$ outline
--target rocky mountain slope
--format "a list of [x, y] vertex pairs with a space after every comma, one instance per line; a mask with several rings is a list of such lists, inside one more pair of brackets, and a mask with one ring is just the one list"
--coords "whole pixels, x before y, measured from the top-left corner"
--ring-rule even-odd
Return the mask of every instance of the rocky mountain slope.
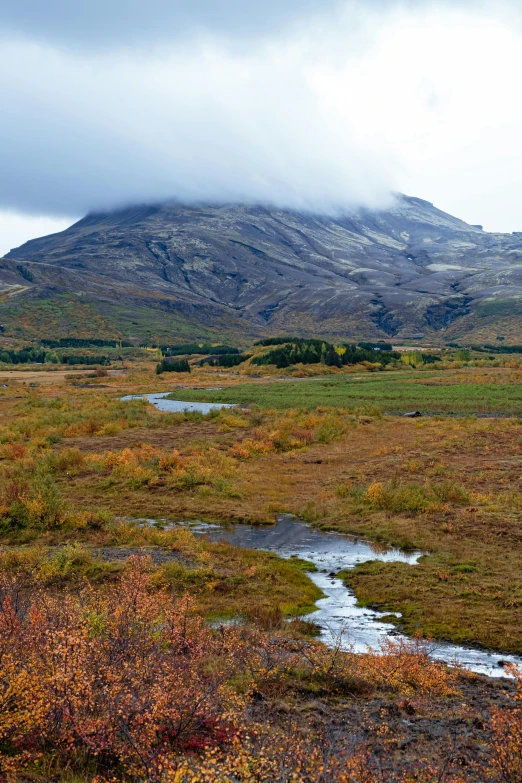
[[143, 206], [87, 216], [64, 232], [30, 241], [0, 260], [0, 320], [6, 332], [20, 333], [21, 312], [26, 320], [38, 311], [38, 303], [65, 300], [90, 308], [117, 332], [130, 336], [142, 332], [146, 313], [150, 330], [156, 319], [163, 332], [209, 335], [212, 331], [249, 335], [279, 332], [401, 339], [420, 337], [443, 340], [459, 334], [478, 333], [486, 324], [488, 333], [500, 329], [515, 334], [522, 310], [522, 234], [495, 234], [467, 224], [418, 199], [399, 195], [391, 208], [378, 212], [360, 211], [335, 217], [319, 216], [266, 207], [232, 205], [191, 207], [176, 205]]

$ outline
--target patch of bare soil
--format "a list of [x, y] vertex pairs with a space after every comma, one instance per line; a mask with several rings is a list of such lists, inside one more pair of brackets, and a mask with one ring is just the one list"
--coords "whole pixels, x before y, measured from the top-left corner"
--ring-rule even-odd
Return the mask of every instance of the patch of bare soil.
[[[165, 563], [175, 561], [185, 565], [191, 564], [189, 560], [176, 550], [155, 546], [96, 546], [88, 548], [93, 557], [98, 558], [107, 562], [126, 561], [133, 557], [150, 557], [153, 565], [161, 565]], [[63, 544], [58, 545], [48, 546], [47, 555], [51, 557], [59, 552], [63, 549]]]
[[283, 727], [291, 726], [297, 734], [320, 736], [331, 753], [342, 753], [348, 743], [368, 743], [374, 763], [380, 769], [383, 781], [400, 769], [412, 769], [422, 760], [431, 761], [437, 768], [458, 771], [468, 783], [483, 783], [488, 760], [483, 749], [493, 740], [490, 719], [493, 708], [511, 709], [514, 686], [510, 680], [490, 680], [479, 676], [463, 678], [455, 695], [442, 698], [400, 698], [377, 694], [371, 696], [353, 693], [352, 697], [332, 699], [316, 693], [299, 692], [280, 694], [274, 700], [274, 694], [259, 694], [254, 708], [255, 718]]

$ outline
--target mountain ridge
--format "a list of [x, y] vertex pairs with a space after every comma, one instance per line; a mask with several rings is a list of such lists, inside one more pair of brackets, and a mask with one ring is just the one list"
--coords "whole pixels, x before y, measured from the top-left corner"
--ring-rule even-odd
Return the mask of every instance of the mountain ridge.
[[186, 322], [194, 335], [200, 323], [202, 337], [213, 331], [251, 335], [290, 331], [306, 335], [372, 337], [398, 340], [425, 337], [438, 341], [459, 332], [469, 334], [479, 327], [481, 307], [500, 304], [500, 321], [510, 320], [509, 329], [518, 329], [518, 306], [522, 299], [522, 234], [489, 233], [444, 212], [422, 199], [399, 194], [390, 208], [377, 211], [362, 209], [334, 217], [254, 205], [145, 205], [87, 215], [65, 231], [31, 241], [9, 252], [0, 262], [0, 322], [16, 323], [16, 303], [46, 301], [66, 296], [79, 298], [110, 318], [111, 307], [149, 310], [151, 323], [156, 316], [168, 332], [168, 317], [172, 317], [174, 332]]

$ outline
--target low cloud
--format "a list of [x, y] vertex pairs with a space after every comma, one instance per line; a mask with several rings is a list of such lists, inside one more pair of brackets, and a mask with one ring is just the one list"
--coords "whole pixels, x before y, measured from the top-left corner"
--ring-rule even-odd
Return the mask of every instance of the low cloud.
[[260, 2], [246, 2], [242, 0], [150, 0], [90, 0], [86, 2], [73, 2], [67, 0], [5, 0], [0, 7], [0, 27], [10, 35], [28, 36], [36, 40], [68, 47], [84, 47], [92, 50], [109, 46], [126, 45], [140, 46], [164, 40], [175, 41], [208, 32], [230, 39], [257, 38], [291, 27], [310, 16], [319, 14], [323, 16], [341, 4], [341, 0], [264, 0]]
[[178, 199], [185, 202], [242, 201], [327, 212], [388, 204], [391, 191], [401, 190], [427, 198], [466, 219], [495, 228], [518, 227], [518, 186], [522, 173], [518, 152], [522, 113], [516, 101], [522, 48], [518, 19], [509, 4], [500, 10], [478, 2], [402, 2], [379, 0], [374, 3], [306, 0], [247, 4], [234, 0], [205, 0], [193, 4], [160, 0], [72, 4], [65, 0], [19, 0], [0, 4], [0, 40], [5, 67], [0, 71], [0, 104], [4, 108], [0, 132], [0, 209], [40, 215], [73, 216], [128, 204]]
[[275, 36], [321, 20], [328, 21], [347, 8], [352, 16], [378, 14], [396, 8], [406, 11], [422, 8], [460, 7], [479, 9], [492, 5], [490, 0], [267, 0], [246, 2], [242, 0], [94, 0], [74, 3], [70, 0], [4, 0], [0, 6], [0, 27], [7, 35], [29, 37], [38, 41], [73, 48], [83, 47], [92, 50], [118, 46], [145, 46], [167, 40], [174, 41], [209, 33], [240, 45], [268, 35]]
[[[136, 202], [172, 199], [187, 201], [262, 201], [305, 209], [326, 210], [357, 204], [380, 204], [391, 186], [387, 162], [366, 146], [358, 128], [352, 128], [343, 116], [325, 109], [313, 57], [318, 54], [309, 42], [263, 45], [250, 54], [232, 53], [209, 39], [150, 55], [127, 53], [93, 56], [74, 54], [32, 42], [4, 44], [3, 54], [11, 64], [11, 72], [0, 75], [0, 102], [6, 107], [9, 120], [0, 125], [0, 206], [29, 211], [79, 214], [88, 210]], [[365, 107], [353, 105], [354, 120]]]

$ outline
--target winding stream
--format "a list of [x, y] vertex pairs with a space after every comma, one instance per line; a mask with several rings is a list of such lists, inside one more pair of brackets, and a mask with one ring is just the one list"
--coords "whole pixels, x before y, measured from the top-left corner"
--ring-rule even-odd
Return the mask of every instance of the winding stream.
[[146, 399], [158, 409], [164, 412], [199, 412], [203, 414], [208, 414], [212, 409], [231, 408], [236, 406], [234, 404], [218, 403], [192, 402], [188, 402], [166, 399], [167, 395], [171, 394], [172, 392], [135, 395], [128, 395], [121, 398], [121, 401], [128, 401], [138, 399]]
[[[244, 548], [271, 551], [284, 558], [296, 555], [315, 564], [317, 571], [308, 573], [309, 578], [324, 592], [325, 597], [317, 601], [318, 610], [309, 617], [321, 628], [321, 639], [327, 644], [337, 644], [340, 638], [344, 647], [353, 649], [357, 652], [365, 652], [368, 647], [377, 648], [384, 638], [406, 639], [393, 624], [381, 618], [391, 613], [356, 606], [356, 596], [341, 580], [331, 575], [369, 560], [398, 561], [415, 565], [422, 552], [407, 553], [397, 549], [377, 550], [367, 540], [317, 530], [289, 515], [280, 515], [274, 527], [255, 527], [241, 524], [231, 527], [203, 524], [192, 526], [193, 532], [207, 535], [214, 541], [225, 541]], [[430, 645], [431, 657], [453, 664], [458, 664], [472, 671], [494, 677], [506, 676], [503, 667], [507, 662], [522, 665], [522, 659], [515, 656], [441, 642], [435, 642]]]
[[[310, 578], [324, 593], [325, 597], [317, 601], [317, 610], [311, 617], [321, 629], [321, 639], [327, 644], [337, 644], [340, 638], [344, 647], [363, 653], [368, 647], [378, 648], [381, 641], [387, 638], [406, 639], [393, 624], [382, 619], [388, 612], [380, 612], [374, 609], [358, 607], [355, 595], [334, 574], [368, 560], [397, 561], [415, 565], [422, 552], [409, 553], [396, 549], [378, 550], [367, 540], [317, 530], [289, 515], [280, 515], [274, 527], [254, 527], [247, 525], [228, 527], [207, 524], [191, 525], [192, 532], [208, 535], [213, 541], [226, 541], [240, 547], [270, 551], [284, 558], [294, 555], [314, 563], [317, 570], [308, 574]], [[522, 666], [522, 658], [516, 656], [442, 642], [434, 642], [431, 646], [431, 657], [452, 664], [457, 664], [472, 671], [494, 677], [506, 676], [504, 666], [510, 662]], [[197, 411], [205, 414], [214, 409], [235, 407], [233, 404], [192, 402], [165, 399], [171, 392], [123, 396], [122, 401], [145, 398], [160, 410], [169, 412]]]

